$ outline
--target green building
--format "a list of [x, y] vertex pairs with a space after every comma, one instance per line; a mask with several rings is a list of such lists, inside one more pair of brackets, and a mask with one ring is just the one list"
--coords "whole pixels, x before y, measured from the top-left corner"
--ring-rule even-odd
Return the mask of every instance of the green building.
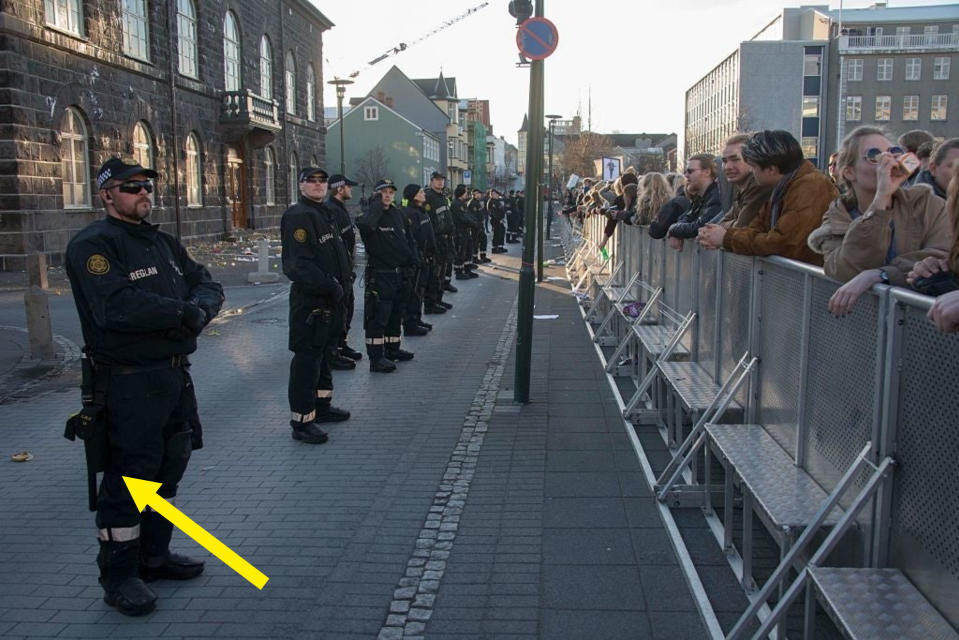
[[475, 120], [470, 120], [468, 128], [469, 165], [472, 172], [472, 186], [485, 190], [490, 187], [487, 173], [488, 150], [487, 145], [487, 129], [483, 123]]
[[[389, 106], [370, 95], [343, 115], [345, 126], [343, 130], [346, 176], [364, 186], [365, 193], [369, 194], [374, 184], [381, 178], [391, 178], [401, 191], [406, 184], [413, 183], [423, 185], [428, 184], [430, 173], [440, 170], [440, 140], [406, 118]], [[342, 123], [337, 120], [328, 126], [327, 139], [327, 170], [331, 173], [340, 172], [340, 135]]]

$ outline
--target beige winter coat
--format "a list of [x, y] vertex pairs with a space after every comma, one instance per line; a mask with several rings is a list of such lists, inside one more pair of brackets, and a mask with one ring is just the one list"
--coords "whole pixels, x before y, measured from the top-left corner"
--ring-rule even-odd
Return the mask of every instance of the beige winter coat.
[[[893, 195], [891, 209], [875, 209], [871, 206], [854, 221], [840, 199], [834, 200], [824, 215], [822, 225], [808, 236], [808, 244], [811, 249], [824, 255], [824, 271], [830, 277], [845, 282], [867, 269], [884, 268], [892, 285], [907, 286], [905, 277], [916, 262], [930, 256], [947, 258], [952, 242], [952, 224], [945, 210], [945, 203], [926, 184], [897, 189]], [[894, 225], [896, 257], [890, 263], [886, 263]]]

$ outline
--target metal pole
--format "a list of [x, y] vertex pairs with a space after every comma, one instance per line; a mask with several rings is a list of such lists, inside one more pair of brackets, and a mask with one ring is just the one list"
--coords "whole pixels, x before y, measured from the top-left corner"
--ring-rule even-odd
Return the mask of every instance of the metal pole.
[[[530, 127], [527, 152], [526, 194], [525, 199], [526, 215], [522, 259], [519, 280], [518, 303], [518, 318], [514, 384], [514, 402], [529, 403], [532, 336], [532, 320], [534, 305], [535, 275], [533, 270], [534, 248], [532, 231], [536, 226], [536, 220], [541, 208], [542, 199], [538, 188], [541, 177], [543, 157], [544, 79], [544, 61], [536, 59], [530, 63], [529, 118]], [[538, 17], [543, 16], [544, 0], [536, 0], [534, 14]]]
[[553, 172], [553, 145], [555, 118], [550, 116], [549, 131], [549, 139], [548, 152], [549, 158], [547, 183], [549, 187], [549, 198], [547, 206], [546, 238], [550, 240], [551, 234], [551, 225], [554, 214], [554, 206], [555, 188]]
[[345, 155], [344, 132], [345, 124], [343, 118], [343, 99], [345, 91], [343, 90], [342, 86], [337, 86], [338, 115], [340, 127], [339, 126], [340, 132], [340, 174], [345, 176]]

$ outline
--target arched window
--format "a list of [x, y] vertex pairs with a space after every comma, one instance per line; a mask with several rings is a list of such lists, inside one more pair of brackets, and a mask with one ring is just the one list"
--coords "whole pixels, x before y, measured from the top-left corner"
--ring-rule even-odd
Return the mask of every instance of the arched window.
[[315, 76], [313, 64], [308, 62], [306, 73], [306, 107], [308, 120], [312, 122], [316, 120], [316, 107], [315, 103], [316, 99]]
[[80, 35], [82, 32], [82, 18], [80, 4], [80, 0], [44, 0], [45, 18], [47, 24], [66, 31]]
[[88, 157], [88, 133], [82, 117], [78, 109], [69, 106], [64, 113], [61, 131], [61, 149], [60, 147], [63, 199], [65, 208], [87, 208], [91, 206], [89, 187], [90, 181]]
[[271, 147], [264, 148], [264, 165], [265, 187], [265, 204], [270, 205], [275, 205], [275, 156]]
[[296, 80], [295, 60], [291, 51], [286, 54], [285, 74], [286, 106], [286, 111], [291, 114], [296, 114], [296, 94], [295, 90]]
[[202, 175], [200, 149], [197, 137], [192, 131], [187, 137], [185, 146], [186, 156], [186, 165], [185, 169], [186, 177], [186, 184], [187, 202], [188, 206], [202, 206], [202, 200], [201, 177]]
[[152, 137], [149, 131], [148, 127], [144, 121], [139, 121], [134, 125], [133, 134], [133, 156], [142, 167], [153, 168], [153, 148]]
[[123, 51], [126, 55], [143, 60], [149, 60], [149, 32], [147, 8], [145, 0], [122, 0]]
[[224, 19], [224, 39], [223, 44], [224, 52], [225, 91], [239, 91], [241, 86], [240, 63], [240, 38], [236, 20], [232, 12], [228, 11]]
[[299, 164], [297, 154], [292, 151], [290, 155], [289, 168], [290, 202], [293, 203], [297, 201], [299, 196], [298, 180]]
[[178, 69], [181, 74], [193, 78], [197, 78], [197, 38], [196, 11], [192, 0], [177, 0], [177, 25], [178, 47]]
[[272, 99], [272, 48], [269, 40], [267, 36], [263, 35], [260, 40], [259, 55], [259, 68], [260, 82], [259, 93], [261, 97], [268, 99]]

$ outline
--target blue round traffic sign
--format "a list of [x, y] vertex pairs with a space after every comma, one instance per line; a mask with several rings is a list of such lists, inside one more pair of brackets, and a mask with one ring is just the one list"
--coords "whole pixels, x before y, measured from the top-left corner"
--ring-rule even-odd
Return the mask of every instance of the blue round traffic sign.
[[558, 32], [556, 26], [546, 18], [540, 17], [533, 17], [523, 22], [517, 30], [517, 45], [520, 51], [529, 60], [543, 60], [554, 52], [558, 43]]

